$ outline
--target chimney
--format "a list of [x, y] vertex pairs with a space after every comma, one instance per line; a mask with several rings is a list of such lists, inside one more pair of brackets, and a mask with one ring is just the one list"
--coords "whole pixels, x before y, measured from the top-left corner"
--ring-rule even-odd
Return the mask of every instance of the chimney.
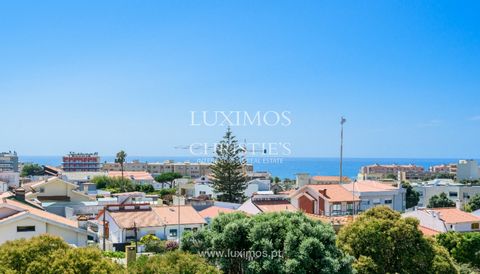
[[456, 209], [461, 210], [462, 206], [461, 202], [457, 199], [455, 202]]
[[20, 187], [15, 190], [15, 198], [20, 201], [25, 201], [25, 189], [21, 187]]
[[83, 215], [79, 217], [78, 218], [77, 220], [80, 228], [87, 229], [87, 224], [88, 218], [84, 215]]
[[84, 183], [83, 186], [83, 192], [86, 194], [88, 194], [89, 184], [88, 183]]

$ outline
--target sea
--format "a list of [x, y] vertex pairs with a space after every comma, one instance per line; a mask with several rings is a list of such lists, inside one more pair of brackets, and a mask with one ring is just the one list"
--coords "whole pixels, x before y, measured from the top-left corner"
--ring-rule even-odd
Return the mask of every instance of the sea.
[[[293, 179], [297, 173], [308, 173], [311, 175], [339, 175], [340, 165], [339, 158], [289, 157], [284, 158], [280, 157], [251, 157], [246, 160], [253, 165], [255, 171], [266, 171], [282, 179], [287, 178]], [[412, 164], [422, 166], [427, 170], [430, 166], [442, 164], [457, 163], [459, 159], [431, 159], [409, 158], [343, 158], [343, 175], [348, 177], [355, 178], [362, 166], [374, 164]], [[211, 162], [214, 158], [202, 158], [173, 156], [129, 156], [126, 161], [138, 160], [144, 162], [163, 162], [167, 160], [172, 160], [176, 162], [188, 161], [193, 163], [200, 162]], [[20, 156], [20, 161], [27, 163], [36, 163], [42, 165], [46, 165], [57, 166], [61, 165], [62, 156]], [[101, 162], [113, 162], [115, 158], [114, 156], [101, 156]]]

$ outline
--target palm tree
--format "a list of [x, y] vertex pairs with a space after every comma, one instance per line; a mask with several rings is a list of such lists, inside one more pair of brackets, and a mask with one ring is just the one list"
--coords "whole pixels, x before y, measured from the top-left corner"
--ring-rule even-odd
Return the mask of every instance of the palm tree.
[[124, 164], [126, 160], [127, 154], [126, 155], [125, 151], [122, 150], [116, 154], [116, 156], [115, 163], [119, 163], [121, 168], [121, 175], [123, 181], [124, 175]]

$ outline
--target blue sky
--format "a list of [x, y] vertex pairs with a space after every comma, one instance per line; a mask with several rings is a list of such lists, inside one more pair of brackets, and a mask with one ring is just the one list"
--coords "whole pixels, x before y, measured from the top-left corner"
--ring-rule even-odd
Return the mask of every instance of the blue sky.
[[245, 126], [231, 128], [240, 139], [247, 138], [248, 142], [291, 143], [292, 156], [330, 157], [338, 155], [339, 120], [341, 115], [347, 116], [345, 132], [345, 156], [350, 157], [480, 157], [478, 137], [480, 133], [480, 27], [479, 2], [431, 1], [277, 1], [11, 1], [0, 3], [0, 100], [2, 112], [0, 150], [16, 150], [23, 155], [57, 155], [72, 151], [97, 151], [107, 156], [123, 148], [131, 155], [186, 155], [173, 147], [198, 142], [216, 142], [223, 134], [225, 127], [191, 126], [190, 111], [245, 111], [251, 113], [271, 111], [290, 111], [292, 123], [289, 127]]

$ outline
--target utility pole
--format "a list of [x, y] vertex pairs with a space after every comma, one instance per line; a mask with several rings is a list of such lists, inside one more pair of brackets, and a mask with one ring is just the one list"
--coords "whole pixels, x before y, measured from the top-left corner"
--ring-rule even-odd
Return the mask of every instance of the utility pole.
[[340, 152], [340, 177], [339, 179], [341, 185], [343, 181], [343, 126], [346, 121], [346, 120], [342, 115], [341, 120], [341, 132], [340, 139], [341, 137]]
[[138, 252], [138, 244], [137, 231], [136, 222], [134, 220], [134, 228], [135, 244], [135, 250], [137, 254]]
[[103, 215], [103, 251], [106, 251], [106, 212], [107, 208], [108, 207], [104, 206]]
[[178, 190], [177, 202], [178, 206], [178, 229], [177, 234], [178, 244], [180, 244], [180, 228], [181, 230], [180, 221], [180, 186], [178, 182], [177, 186]]

